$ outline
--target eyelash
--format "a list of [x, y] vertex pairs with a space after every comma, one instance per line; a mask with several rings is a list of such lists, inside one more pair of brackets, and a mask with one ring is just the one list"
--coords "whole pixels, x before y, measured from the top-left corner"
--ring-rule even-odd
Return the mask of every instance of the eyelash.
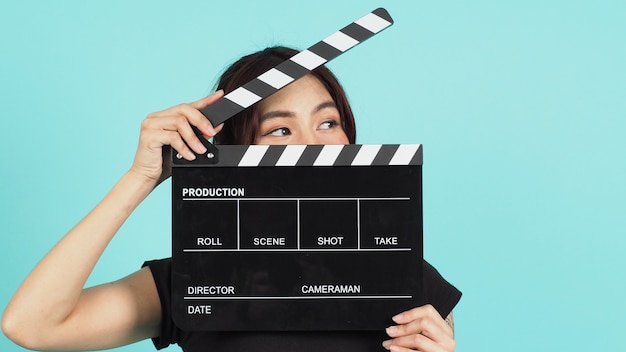
[[[280, 127], [272, 130], [262, 135], [265, 136], [270, 136], [274, 134], [275, 133], [280, 131], [281, 133], [278, 137], [286, 136], [291, 134], [291, 131], [286, 127]], [[328, 127], [323, 129], [331, 129], [335, 127], [340, 126], [339, 122], [333, 119], [325, 121], [319, 126], [321, 126], [326, 124], [330, 125]]]
[[327, 120], [329, 121], [324, 121], [320, 126], [325, 124], [329, 124], [329, 125], [328, 129], [339, 126], [339, 122], [338, 122], [335, 120]]
[[279, 127], [281, 128], [277, 128], [270, 131], [263, 135], [265, 136], [269, 136], [274, 134], [275, 132], [282, 131], [282, 132], [281, 136], [285, 136], [291, 134], [289, 128], [285, 127]]

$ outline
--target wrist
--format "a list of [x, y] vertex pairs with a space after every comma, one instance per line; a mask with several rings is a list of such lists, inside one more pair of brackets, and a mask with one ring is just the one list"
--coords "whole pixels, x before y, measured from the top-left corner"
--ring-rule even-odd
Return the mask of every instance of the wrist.
[[158, 177], [156, 178], [146, 175], [146, 174], [136, 170], [134, 168], [130, 168], [122, 177], [120, 181], [124, 180], [141, 188], [142, 189], [146, 189], [151, 190], [155, 188], [160, 182]]
[[158, 184], [157, 180], [135, 170], [130, 169], [121, 177], [113, 188], [111, 193], [117, 200], [120, 204], [125, 204], [124, 207], [131, 211], [149, 195], [155, 188]]

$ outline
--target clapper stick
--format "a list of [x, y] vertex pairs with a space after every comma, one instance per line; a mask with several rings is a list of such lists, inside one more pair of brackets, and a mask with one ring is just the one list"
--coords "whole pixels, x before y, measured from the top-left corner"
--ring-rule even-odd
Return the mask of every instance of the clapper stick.
[[210, 121], [214, 127], [226, 120], [257, 102], [265, 98], [294, 81], [360, 43], [378, 33], [393, 24], [393, 20], [387, 11], [383, 8], [378, 8], [329, 36], [307, 49], [302, 51], [240, 87], [227, 94], [212, 105], [200, 110]]

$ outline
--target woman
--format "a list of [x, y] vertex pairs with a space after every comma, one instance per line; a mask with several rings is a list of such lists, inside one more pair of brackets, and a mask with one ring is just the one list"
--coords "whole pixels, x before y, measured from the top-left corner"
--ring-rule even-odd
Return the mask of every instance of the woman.
[[235, 332], [225, 333], [180, 331], [171, 320], [169, 289], [170, 260], [149, 261], [140, 270], [115, 282], [84, 289], [84, 284], [104, 250], [119, 228], [132, 212], [155, 187], [170, 175], [167, 153], [170, 145], [187, 160], [195, 159], [195, 153], [205, 153], [205, 148], [190, 127], [195, 126], [208, 138], [214, 137], [217, 143], [251, 144], [338, 144], [355, 143], [354, 119], [342, 88], [331, 73], [323, 66], [227, 121], [224, 125], [214, 126], [198, 111], [223, 97], [224, 92], [231, 91], [296, 53], [288, 48], [270, 48], [261, 52], [244, 57], [230, 67], [222, 76], [217, 92], [190, 104], [183, 104], [149, 115], [142, 123], [139, 144], [133, 164], [98, 205], [82, 220], [48, 253], [23, 282], [6, 308], [2, 323], [5, 334], [18, 344], [31, 349], [91, 350], [112, 348], [152, 337], [157, 349], [177, 342], [185, 351], [240, 350], [332, 350], [375, 351], [383, 347], [393, 351], [452, 351], [455, 347], [452, 327], [441, 316], [447, 316], [460, 297], [460, 293], [441, 278], [428, 264], [423, 264], [433, 288], [425, 295], [432, 297], [433, 305], [422, 306], [394, 316], [395, 325], [380, 333], [364, 332]]

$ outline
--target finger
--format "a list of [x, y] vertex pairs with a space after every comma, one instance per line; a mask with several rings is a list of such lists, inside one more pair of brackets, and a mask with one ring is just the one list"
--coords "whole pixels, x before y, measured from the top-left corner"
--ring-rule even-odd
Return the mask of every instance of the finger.
[[191, 161], [195, 160], [196, 156], [194, 153], [182, 139], [179, 133], [172, 131], [165, 131], [160, 135], [164, 138], [160, 141], [164, 144], [169, 144], [178, 154], [187, 160]]
[[431, 352], [448, 351], [445, 346], [439, 345], [434, 341], [423, 335], [419, 334], [414, 334], [416, 335], [405, 336], [391, 340], [389, 346], [389, 350], [394, 352], [415, 351], [427, 351]]
[[223, 90], [219, 90], [203, 98], [189, 104], [193, 107], [198, 110], [202, 109], [210, 105], [220, 99], [224, 96], [224, 92]]
[[215, 129], [212, 125], [210, 121], [199, 111], [190, 104], [181, 104], [173, 108], [175, 109], [171, 113], [176, 116], [180, 116], [184, 117], [186, 121], [180, 120], [176, 120], [176, 123], [179, 128], [183, 124], [189, 125], [190, 124], [197, 127], [201, 133], [209, 138], [213, 137], [217, 133]]
[[176, 123], [176, 129], [186, 144], [197, 153], [201, 154], [207, 151], [206, 147], [204, 145], [200, 140], [185, 117], [178, 117]]
[[[414, 334], [422, 334], [436, 341], [453, 340], [453, 333], [452, 328], [448, 325], [434, 308], [426, 306], [424, 306], [402, 313], [405, 316], [395, 319], [399, 321], [408, 321], [404, 324], [400, 324], [396, 326], [392, 326], [386, 329], [387, 333], [390, 337], [395, 337], [406, 336]], [[404, 320], [407, 315], [410, 319]]]
[[435, 315], [440, 315], [436, 310], [430, 303], [426, 305], [420, 306], [398, 314], [391, 319], [398, 324], [405, 324], [409, 322], [424, 316]]
[[397, 334], [389, 333], [390, 336], [394, 338], [385, 342], [383, 346], [387, 345], [391, 349], [392, 346], [398, 346], [426, 351], [454, 351], [456, 343], [453, 337], [445, 332], [437, 329], [427, 329], [420, 333], [404, 334], [406, 333]]
[[[203, 117], [205, 120], [193, 121], [191, 122], [199, 128], [204, 135], [210, 138], [214, 136], [218, 132], [210, 122], [206, 116], [198, 111], [202, 109], [214, 103], [220, 99], [224, 96], [224, 90], [218, 90], [218, 91], [206, 97], [194, 102], [193, 102], [188, 105], [197, 110], [199, 115]], [[200, 124], [193, 123], [195, 122]]]
[[388, 327], [386, 331], [389, 336], [393, 338], [417, 334], [421, 334], [436, 341], [442, 341], [450, 339], [453, 339], [453, 333], [447, 324], [444, 326], [428, 318], [421, 318], [406, 324]]
[[[180, 135], [187, 145], [197, 153], [204, 153], [207, 149], [201, 142], [193, 131], [188, 120], [187, 114], [196, 110], [188, 106], [182, 106], [182, 105], [170, 112], [173, 115], [154, 115], [144, 121], [143, 126], [144, 130], [149, 133], [155, 133], [157, 134], [161, 131], [174, 132]], [[173, 147], [176, 147], [172, 144], [165, 142]], [[174, 139], [166, 139], [169, 141]]]
[[452, 334], [453, 332], [452, 328], [445, 321], [438, 312], [432, 305], [428, 304], [428, 305], [421, 306], [399, 314], [391, 318], [398, 324], [410, 324], [417, 321], [424, 321], [423, 323], [427, 324], [434, 323], [438, 328], [443, 330]]
[[215, 127], [214, 128], [214, 134], [212, 135], [207, 135], [203, 133], [204, 137], [207, 139], [209, 139], [213, 137], [219, 133], [223, 128], [224, 127], [224, 123], [222, 123]]
[[[223, 97], [224, 93], [220, 90], [197, 101], [187, 104], [181, 104], [161, 111], [150, 113], [145, 120], [147, 123], [151, 123], [155, 120], [159, 120], [159, 118], [162, 122], [164, 117], [182, 115], [186, 117], [189, 123], [197, 127], [205, 136], [210, 137], [214, 136], [217, 132], [214, 128], [211, 123], [199, 110], [213, 103]], [[172, 130], [172, 125], [159, 127]]]

